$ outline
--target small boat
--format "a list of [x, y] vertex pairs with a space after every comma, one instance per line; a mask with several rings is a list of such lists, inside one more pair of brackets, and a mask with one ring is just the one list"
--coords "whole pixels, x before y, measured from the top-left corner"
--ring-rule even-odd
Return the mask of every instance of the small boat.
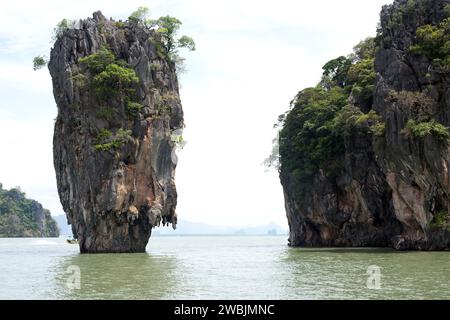
[[72, 244], [77, 244], [78, 242], [78, 240], [76, 239], [67, 239], [67, 241], [66, 239], [67, 243]]

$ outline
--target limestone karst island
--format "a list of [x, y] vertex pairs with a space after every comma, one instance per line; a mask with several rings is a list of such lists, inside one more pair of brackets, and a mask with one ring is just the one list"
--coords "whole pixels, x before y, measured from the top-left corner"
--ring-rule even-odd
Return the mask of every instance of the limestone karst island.
[[[0, 300], [175, 300], [167, 304], [143, 304], [156, 319], [220, 318], [285, 319], [309, 306], [280, 302], [287, 300], [450, 300], [450, 0], [275, 0], [177, 0], [148, 2], [39, 0], [2, 1], [0, 18]], [[224, 304], [215, 301], [185, 302], [184, 300], [231, 300]], [[130, 312], [119, 305], [104, 310]], [[372, 314], [385, 308], [367, 308]]]
[[[169, 33], [161, 33], [146, 26], [145, 22], [137, 18], [121, 22], [106, 19], [101, 12], [94, 12], [93, 18], [77, 21], [61, 33], [52, 49], [48, 66], [52, 77], [54, 94], [58, 109], [54, 135], [54, 161], [60, 199], [74, 234], [79, 242], [81, 252], [144, 252], [153, 227], [168, 224], [177, 225], [176, 209], [177, 195], [174, 179], [175, 163], [173, 154], [176, 141], [173, 137], [179, 129], [183, 129], [183, 113], [179, 97], [175, 63], [170, 55], [175, 44]], [[170, 32], [177, 24], [166, 17], [158, 23]]]
[[301, 90], [292, 102], [292, 109], [280, 118], [282, 128], [279, 136], [280, 164], [280, 176], [284, 191], [286, 208], [290, 229], [289, 243], [293, 246], [323, 246], [390, 247], [397, 249], [439, 250], [450, 249], [449, 161], [450, 91], [450, 6], [448, 0], [397, 0], [392, 5], [383, 7], [376, 37], [366, 39], [358, 44], [351, 55], [337, 57], [324, 65], [322, 79], [318, 86]]

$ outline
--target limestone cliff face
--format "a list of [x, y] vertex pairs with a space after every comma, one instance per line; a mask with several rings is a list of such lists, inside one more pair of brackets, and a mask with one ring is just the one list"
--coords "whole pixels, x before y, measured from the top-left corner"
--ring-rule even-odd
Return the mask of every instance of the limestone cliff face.
[[[174, 150], [173, 133], [183, 127], [183, 114], [178, 92], [178, 85], [174, 64], [162, 54], [157, 33], [137, 23], [119, 22], [106, 19], [99, 11], [93, 17], [75, 22], [56, 42], [52, 51], [49, 65], [58, 112], [54, 130], [54, 162], [60, 199], [74, 234], [78, 238], [81, 252], [144, 252], [153, 227], [170, 224], [175, 228], [177, 220], [175, 211], [177, 196], [174, 180], [176, 161]], [[86, 57], [93, 57], [98, 54], [96, 61], [86, 61]]]
[[349, 134], [345, 139], [345, 154], [341, 162], [343, 170], [339, 176], [329, 179], [323, 172], [322, 168], [316, 172], [311, 180], [300, 179], [281, 166], [280, 176], [285, 195], [285, 202], [290, 228], [290, 245], [297, 246], [387, 246], [399, 249], [437, 250], [450, 249], [449, 210], [449, 144], [447, 139], [438, 139], [432, 133], [418, 138], [407, 125], [410, 120], [416, 123], [438, 123], [450, 128], [450, 107], [449, 66], [437, 66], [436, 61], [424, 54], [414, 53], [410, 48], [418, 43], [416, 30], [423, 25], [438, 26], [448, 15], [450, 0], [425, 0], [419, 1], [397, 0], [391, 5], [383, 7], [375, 61], [376, 78], [372, 105], [364, 107], [356, 104], [362, 111], [374, 110], [380, 115], [385, 131], [381, 137], [376, 138], [370, 133]]

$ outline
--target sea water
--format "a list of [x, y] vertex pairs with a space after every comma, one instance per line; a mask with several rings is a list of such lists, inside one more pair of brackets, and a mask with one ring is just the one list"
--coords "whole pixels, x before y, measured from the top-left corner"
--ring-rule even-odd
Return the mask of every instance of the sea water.
[[218, 236], [180, 237], [160, 236], [151, 238], [145, 254], [79, 254], [78, 246], [69, 244], [63, 238], [29, 239], [0, 239], [0, 299], [450, 299], [450, 252], [400, 252], [382, 249], [289, 248], [286, 236]]

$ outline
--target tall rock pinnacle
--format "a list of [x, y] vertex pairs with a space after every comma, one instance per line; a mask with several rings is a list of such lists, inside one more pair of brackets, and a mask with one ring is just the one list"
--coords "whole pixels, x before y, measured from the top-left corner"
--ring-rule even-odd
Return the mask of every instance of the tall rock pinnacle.
[[177, 221], [175, 210], [177, 199], [174, 177], [176, 164], [174, 135], [183, 128], [183, 113], [178, 91], [178, 84], [174, 63], [162, 52], [159, 34], [136, 22], [118, 22], [106, 19], [101, 12], [95, 12], [92, 18], [77, 21], [60, 36], [51, 52], [49, 65], [58, 112], [54, 130], [54, 162], [60, 199], [79, 244], [81, 253], [118, 252], [144, 252], [153, 227], [170, 224], [175, 227]]

